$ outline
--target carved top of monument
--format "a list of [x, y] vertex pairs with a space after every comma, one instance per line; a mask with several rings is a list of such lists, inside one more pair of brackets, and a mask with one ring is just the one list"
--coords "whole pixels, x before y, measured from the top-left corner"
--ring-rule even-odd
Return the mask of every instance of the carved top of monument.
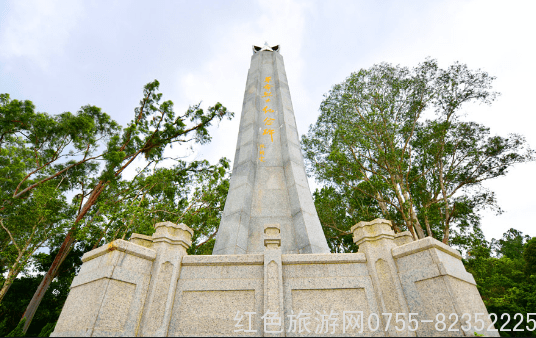
[[252, 46], [253, 52], [254, 54], [259, 52], [261, 51], [265, 51], [280, 52], [280, 45], [278, 45], [270, 47], [266, 41], [263, 47], [256, 46], [254, 45]]

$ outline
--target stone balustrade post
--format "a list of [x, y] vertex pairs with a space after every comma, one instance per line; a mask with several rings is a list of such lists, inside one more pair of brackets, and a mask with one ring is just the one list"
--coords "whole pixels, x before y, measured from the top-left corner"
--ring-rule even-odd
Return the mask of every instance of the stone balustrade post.
[[[281, 241], [280, 224], [266, 224], [264, 227], [264, 310], [264, 316], [273, 316], [279, 318], [280, 325], [264, 325], [264, 336], [284, 336], [285, 321], [284, 320], [283, 293], [282, 272]], [[262, 322], [269, 323], [269, 319]]]
[[[152, 248], [156, 251], [157, 255], [153, 265], [151, 275], [152, 276], [147, 296], [145, 310], [142, 318], [141, 333], [142, 336], [167, 336], [175, 292], [180, 273], [182, 258], [187, 255], [186, 251], [191, 245], [191, 239], [193, 235], [193, 230], [182, 223], [177, 225], [170, 222], [162, 222], [155, 225], [156, 231], [152, 237]], [[143, 238], [149, 236], [144, 236], [136, 235], [133, 240], [141, 245], [149, 244], [149, 238]]]
[[[404, 316], [409, 313], [401, 284], [398, 276], [396, 264], [392, 256], [391, 250], [397, 246], [396, 240], [402, 242], [409, 240], [403, 236], [398, 239], [391, 227], [390, 221], [381, 219], [376, 219], [370, 222], [359, 222], [351, 228], [354, 237], [354, 241], [359, 247], [359, 251], [365, 254], [367, 261], [367, 266], [373, 285], [381, 312], [392, 315], [391, 321], [388, 332], [390, 336], [415, 336], [414, 332], [407, 330], [408, 326], [407, 316], [403, 319], [406, 321], [405, 330], [399, 331], [395, 330], [394, 322], [397, 313], [405, 314]], [[386, 316], [378, 314], [383, 323], [383, 327], [386, 327]]]

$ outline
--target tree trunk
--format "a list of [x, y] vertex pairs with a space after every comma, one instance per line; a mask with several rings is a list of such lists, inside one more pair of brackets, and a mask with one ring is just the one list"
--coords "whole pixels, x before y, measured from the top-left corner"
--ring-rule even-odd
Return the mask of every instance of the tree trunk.
[[36, 311], [50, 284], [57, 274], [61, 265], [64, 261], [69, 253], [75, 241], [74, 233], [77, 228], [79, 222], [87, 213], [94, 204], [99, 196], [105, 188], [107, 183], [100, 181], [94, 189], [87, 201], [75, 220], [73, 226], [70, 230], [65, 238], [63, 243], [51, 266], [41, 282], [21, 319], [26, 318], [26, 321], [23, 328], [24, 333], [26, 333]]
[[419, 239], [426, 237], [424, 233], [423, 229], [418, 219], [416, 214], [408, 192], [407, 191], [403, 191], [404, 196], [405, 200], [408, 204], [410, 217], [411, 217], [414, 227]]
[[388, 216], [388, 210], [386, 204], [383, 200], [379, 192], [377, 192], [376, 195], [376, 199], [378, 202], [383, 215], [386, 220]]
[[20, 271], [18, 262], [19, 263], [21, 256], [20, 254], [16, 262], [13, 266], [9, 271], [6, 279], [0, 291], [0, 304], [13, 282], [16, 277]]
[[448, 225], [445, 227], [443, 239], [442, 241], [443, 243], [448, 245], [449, 243], [449, 227]]
[[9, 289], [9, 288], [19, 273], [21, 271], [14, 272], [14, 269], [10, 269], [8, 273], [7, 272], [7, 277], [5, 281], [4, 280], [4, 285], [2, 285], [2, 289], [0, 291], [0, 303], [2, 303], [2, 301], [4, 298], [4, 297]]
[[21, 319], [26, 318], [22, 332], [26, 333], [27, 330], [43, 297], [51, 283], [58, 273], [59, 268], [69, 253], [72, 246], [75, 240], [74, 236], [72, 234], [76, 228], [76, 224], [69, 232], [64, 240], [60, 249], [53, 262], [36, 291], [33, 297], [27, 307], [26, 310]]
[[433, 237], [433, 234], [430, 227], [428, 218], [426, 214], [424, 216], [426, 228], [427, 232], [429, 237]]

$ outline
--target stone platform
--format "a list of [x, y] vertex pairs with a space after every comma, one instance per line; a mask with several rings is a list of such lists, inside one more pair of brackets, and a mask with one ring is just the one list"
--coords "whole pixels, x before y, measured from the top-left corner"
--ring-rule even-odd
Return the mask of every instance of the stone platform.
[[[282, 254], [279, 224], [264, 225], [264, 253], [256, 254], [189, 256], [185, 251], [191, 244], [192, 230], [183, 224], [159, 223], [153, 236], [133, 235], [130, 241], [117, 240], [85, 254], [79, 275], [73, 281], [71, 290], [52, 336], [233, 336], [238, 335], [273, 336], [473, 336], [473, 332], [498, 337], [498, 331], [487, 331], [488, 327], [493, 328], [472, 276], [465, 269], [457, 251], [430, 237], [415, 242], [408, 232], [394, 234], [388, 221], [378, 219], [371, 222], [360, 222], [353, 227], [354, 240], [359, 246], [359, 253], [335, 254]], [[470, 317], [471, 328], [464, 322]]]

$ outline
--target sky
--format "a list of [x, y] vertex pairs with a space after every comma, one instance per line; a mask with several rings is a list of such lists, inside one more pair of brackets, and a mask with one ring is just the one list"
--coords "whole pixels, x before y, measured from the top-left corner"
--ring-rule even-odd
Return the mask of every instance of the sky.
[[[343, 82], [352, 72], [383, 62], [412, 67], [430, 57], [438, 60], [439, 65], [445, 68], [457, 61], [467, 64], [472, 69], [481, 69], [496, 77], [493, 88], [502, 94], [492, 105], [471, 105], [464, 110], [467, 119], [490, 127], [492, 134], [504, 136], [512, 132], [524, 135], [531, 146], [536, 149], [536, 117], [532, 94], [536, 70], [533, 65], [536, 1], [526, 1], [336, 1], [262, 0], [258, 1], [50, 1], [0, 1], [0, 93], [9, 93], [12, 99], [31, 100], [39, 111], [55, 114], [67, 111], [76, 112], [81, 106], [89, 104], [100, 107], [123, 126], [131, 120], [145, 84], [158, 78], [164, 100], [173, 100], [177, 112], [183, 112], [191, 105], [201, 102], [204, 109], [219, 102], [235, 113], [235, 118], [211, 128], [212, 142], [188, 154], [190, 158], [218, 160], [222, 155], [233, 160], [245, 85], [253, 45], [281, 45], [299, 133], [303, 135], [318, 118], [320, 101], [333, 85]], [[536, 233], [535, 162], [514, 166], [507, 175], [485, 183], [495, 194], [504, 214], [483, 212], [482, 228], [487, 238], [500, 238], [507, 229], [514, 228], [534, 237]], [[311, 188], [317, 186], [310, 177]]]

